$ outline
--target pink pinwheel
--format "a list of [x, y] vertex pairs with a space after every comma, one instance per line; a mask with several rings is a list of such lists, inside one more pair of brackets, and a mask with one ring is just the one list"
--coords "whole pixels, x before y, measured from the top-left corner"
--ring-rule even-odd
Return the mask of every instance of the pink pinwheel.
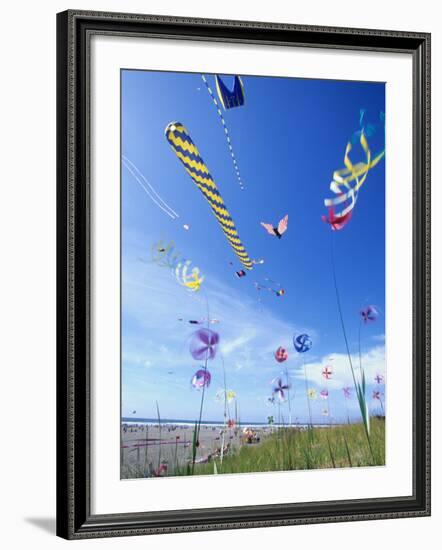
[[192, 387], [198, 390], [209, 387], [211, 380], [211, 376], [210, 372], [206, 369], [199, 369], [194, 375], [192, 378], [191, 383]]
[[273, 384], [274, 382], [275, 386], [273, 389], [273, 393], [277, 395], [280, 401], [284, 401], [285, 399], [285, 391], [290, 389], [290, 385], [286, 384], [283, 384], [281, 378], [273, 379]]
[[381, 374], [377, 374], [374, 379], [377, 384], [382, 384], [384, 380], [384, 378]]
[[349, 387], [344, 387], [342, 389], [344, 396], [346, 399], [351, 397], [351, 388]]
[[286, 349], [282, 347], [278, 347], [274, 355], [277, 362], [281, 363], [282, 362], [286, 361], [288, 358], [288, 353]]
[[204, 360], [213, 359], [216, 354], [219, 341], [219, 336], [216, 332], [206, 328], [202, 328], [193, 333], [189, 349], [192, 356], [195, 360]]
[[320, 393], [320, 397], [325, 400], [328, 399], [329, 393], [327, 389], [322, 389]]
[[364, 309], [360, 311], [360, 314], [364, 323], [370, 322], [374, 322], [378, 317], [379, 316], [379, 312], [375, 305], [369, 305]]
[[332, 374], [332, 370], [330, 366], [326, 366], [323, 370], [322, 372], [322, 376], [326, 379], [328, 380], [331, 378]]
[[158, 467], [160, 468], [154, 469], [152, 473], [154, 477], [160, 477], [166, 474], [167, 470], [168, 469], [167, 464], [163, 463]]
[[376, 399], [380, 401], [381, 399], [381, 392], [377, 390], [374, 390], [373, 393], [373, 399]]

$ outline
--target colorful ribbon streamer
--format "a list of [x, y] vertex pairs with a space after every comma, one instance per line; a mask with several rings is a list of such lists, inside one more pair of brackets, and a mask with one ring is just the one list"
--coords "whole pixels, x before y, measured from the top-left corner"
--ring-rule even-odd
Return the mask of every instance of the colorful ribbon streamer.
[[203, 194], [210, 206], [224, 233], [232, 248], [244, 267], [250, 271], [253, 267], [253, 263], [249, 257], [238, 235], [234, 222], [230, 215], [214, 181], [197, 148], [186, 129], [180, 122], [173, 122], [168, 124], [165, 131], [165, 136], [179, 160], [181, 161], [186, 171]]
[[[348, 221], [356, 203], [359, 191], [366, 179], [370, 170], [379, 163], [385, 154], [385, 149], [373, 157], [364, 130], [359, 133], [359, 142], [365, 155], [365, 162], [361, 162], [353, 164], [350, 158], [350, 153], [353, 146], [350, 140], [347, 144], [344, 157], [344, 168], [334, 171], [330, 190], [338, 196], [324, 200], [325, 206], [329, 208], [329, 211], [336, 223]], [[341, 204], [343, 208], [336, 213], [335, 206], [341, 208]], [[355, 182], [353, 186], [351, 182]]]
[[166, 244], [162, 241], [153, 244], [151, 251], [152, 253], [152, 261], [159, 266], [169, 268], [173, 273], [178, 283], [185, 287], [190, 291], [194, 292], [200, 290], [204, 278], [201, 274], [198, 267], [194, 267], [190, 270], [192, 262], [182, 257], [180, 253], [176, 251], [175, 246], [173, 242]]

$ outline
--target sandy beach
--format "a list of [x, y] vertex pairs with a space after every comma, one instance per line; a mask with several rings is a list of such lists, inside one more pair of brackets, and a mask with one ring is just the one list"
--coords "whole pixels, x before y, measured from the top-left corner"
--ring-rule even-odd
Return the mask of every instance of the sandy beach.
[[[194, 426], [189, 425], [165, 424], [141, 424], [123, 423], [121, 428], [122, 442], [121, 454], [122, 478], [137, 477], [152, 477], [166, 475], [173, 475], [176, 470], [183, 467], [192, 462], [192, 445]], [[268, 427], [252, 427], [253, 437], [249, 443], [243, 427], [237, 428], [225, 428], [221, 426], [201, 425], [195, 463], [208, 463], [220, 456], [222, 452], [224, 456], [234, 453], [241, 445], [259, 445], [272, 430]]]

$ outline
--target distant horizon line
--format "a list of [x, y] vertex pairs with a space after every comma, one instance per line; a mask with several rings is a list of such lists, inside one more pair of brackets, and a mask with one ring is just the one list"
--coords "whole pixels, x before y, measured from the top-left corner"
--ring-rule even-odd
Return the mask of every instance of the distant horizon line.
[[[163, 424], [178, 424], [193, 425], [198, 423], [198, 421], [186, 419], [167, 418], [157, 419], [159, 418], [131, 417], [123, 416], [121, 419], [121, 423], [136, 423]], [[311, 423], [307, 421], [303, 422], [298, 421], [294, 422], [276, 422], [276, 419], [271, 425], [269, 422], [259, 421], [243, 421], [241, 420], [236, 423], [239, 425], [254, 425], [273, 426], [305, 426]], [[201, 420], [201, 424], [208, 425], [224, 425], [226, 420]], [[328, 422], [312, 422], [311, 424], [315, 426], [324, 426], [346, 424], [346, 421], [332, 423]], [[352, 424], [356, 424], [360, 422], [349, 422]]]

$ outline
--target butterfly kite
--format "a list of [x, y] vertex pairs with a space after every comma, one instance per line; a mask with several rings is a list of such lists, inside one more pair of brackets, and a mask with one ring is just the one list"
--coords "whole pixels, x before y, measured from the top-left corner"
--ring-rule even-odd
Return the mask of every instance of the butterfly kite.
[[275, 236], [279, 239], [281, 239], [282, 235], [287, 231], [288, 225], [288, 214], [281, 219], [276, 227], [275, 228], [272, 224], [261, 222], [261, 225], [270, 235]]

